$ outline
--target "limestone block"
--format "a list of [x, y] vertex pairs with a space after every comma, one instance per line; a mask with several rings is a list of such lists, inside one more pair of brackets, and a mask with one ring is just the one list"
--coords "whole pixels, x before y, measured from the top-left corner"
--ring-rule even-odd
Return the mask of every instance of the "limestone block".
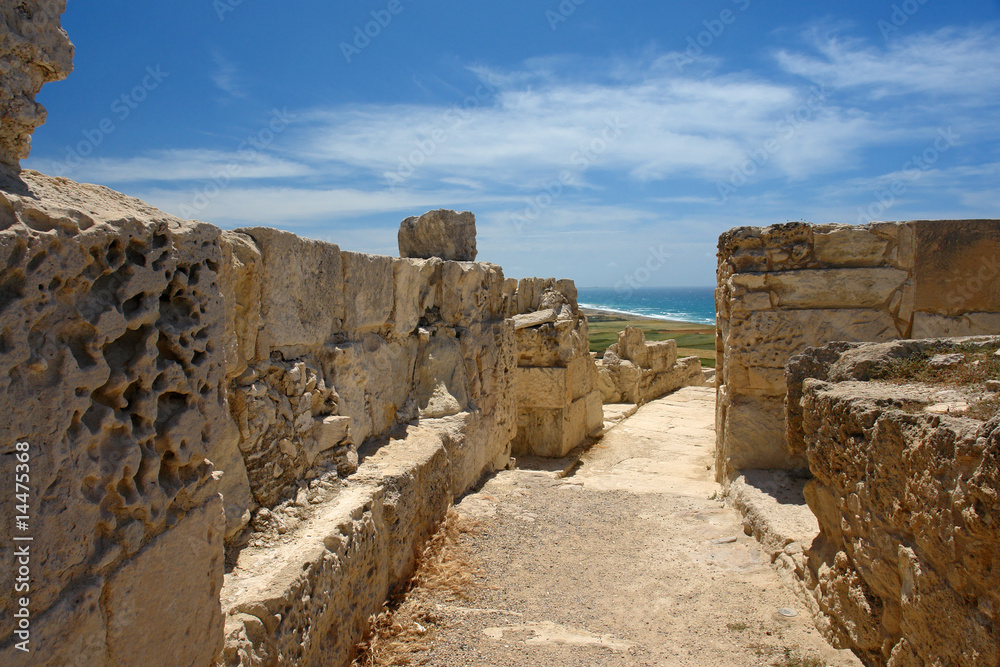
[[598, 436], [602, 430], [604, 419], [602, 393], [598, 390], [594, 390], [586, 395], [583, 399], [585, 401], [586, 425], [586, 431], [588, 436]]
[[553, 458], [560, 458], [585, 440], [588, 431], [587, 408], [587, 396], [575, 401], [564, 409], [522, 408], [518, 413], [518, 432], [512, 444], [514, 455], [530, 455]]
[[731, 323], [730, 335], [725, 344], [726, 358], [726, 373], [732, 373], [734, 366], [776, 368], [783, 368], [790, 356], [812, 346], [819, 346], [831, 341], [883, 341], [898, 337], [894, 319], [885, 311], [859, 309], [840, 309], [836, 310], [802, 310], [753, 313], [740, 323]]
[[237, 232], [223, 231], [221, 237], [223, 260], [220, 272], [220, 289], [224, 299], [226, 311], [226, 322], [224, 343], [228, 377], [233, 378], [241, 374], [256, 357], [256, 347], [258, 331], [263, 325], [260, 317], [262, 296], [263, 279], [262, 254], [249, 236]]
[[433, 257], [455, 261], [475, 261], [477, 255], [475, 215], [470, 212], [458, 212], [443, 209], [428, 212], [420, 216], [409, 217], [402, 221], [398, 234], [399, 257], [427, 259]]
[[[899, 409], [905, 403], [932, 402], [934, 390], [922, 384], [904, 385], [864, 381], [875, 364], [916, 354], [968, 350], [968, 339], [934, 340], [928, 351], [929, 340], [879, 344], [834, 344], [800, 355], [789, 377], [801, 384], [802, 438], [814, 479], [806, 487], [806, 497], [823, 530], [815, 544], [828, 557], [811, 560], [812, 574], [820, 580], [816, 593], [838, 639], [874, 664], [891, 664], [905, 656], [913, 664], [994, 664], [1000, 657], [1000, 637], [997, 630], [998, 577], [995, 555], [1000, 544], [1000, 530], [989, 512], [1000, 492], [996, 450], [1000, 445], [1000, 430], [995, 419], [985, 422], [965, 417]], [[992, 349], [1000, 339], [982, 341], [983, 348]]]
[[964, 220], [960, 221], [921, 221], [909, 223], [915, 231], [916, 263], [914, 274], [916, 283], [915, 310], [946, 315], [957, 315], [968, 312], [1000, 312], [1000, 250], [1000, 220]]
[[[31, 479], [34, 521], [32, 613], [41, 615], [68, 587], [138, 551], [146, 541], [165, 530], [172, 514], [216, 491], [208, 453], [228, 426], [225, 392], [226, 363], [224, 352], [225, 307], [217, 286], [222, 257], [218, 229], [202, 223], [180, 221], [139, 201], [97, 186], [83, 185], [26, 171], [21, 176], [31, 196], [0, 191], [0, 262], [5, 268], [0, 278], [4, 304], [0, 319], [0, 458], [0, 471], [12, 479], [15, 442], [27, 442], [32, 446]], [[0, 596], [0, 641], [9, 635], [10, 599]], [[10, 590], [9, 571], [0, 573], [3, 590]]]
[[649, 368], [648, 351], [646, 346], [645, 335], [643, 331], [639, 328], [630, 326], [618, 333], [617, 352], [620, 357], [625, 360], [631, 361], [637, 366], [641, 368]]
[[442, 267], [440, 314], [443, 321], [447, 324], [456, 326], [467, 327], [475, 322], [501, 318], [505, 307], [503, 295], [504, 278], [501, 267], [486, 263], [471, 263], [445, 262]]
[[108, 657], [113, 664], [162, 664], [165, 655], [175, 664], [210, 665], [222, 648], [223, 620], [220, 599], [224, 570], [223, 534], [225, 525], [221, 499], [217, 497], [213, 501], [188, 513], [180, 522], [149, 545], [133, 559], [127, 562], [108, 580], [106, 593]]
[[45, 108], [34, 100], [44, 83], [62, 80], [72, 71], [73, 47], [60, 25], [60, 16], [65, 9], [65, 0], [29, 0], [14, 4], [6, 3], [0, 11], [0, 30], [4, 36], [0, 43], [0, 71], [4, 72], [0, 89], [0, 164], [17, 169], [20, 160], [28, 157], [32, 132], [46, 120]]
[[578, 312], [577, 297], [577, 292], [574, 282], [568, 279], [558, 280], [551, 278], [528, 277], [523, 279], [518, 283], [517, 294], [517, 313], [530, 313], [542, 309], [553, 308], [558, 310], [558, 306], [565, 304], [569, 306], [574, 313]]
[[913, 326], [911, 336], [916, 339], [928, 338], [1000, 334], [1000, 313], [981, 313], [971, 312], [956, 316], [949, 316], [931, 313], [918, 312], [913, 314]]
[[421, 417], [434, 418], [457, 414], [468, 407], [469, 382], [460, 343], [453, 335], [449, 336], [450, 330], [442, 330], [427, 342], [421, 344], [415, 369], [414, 380], [417, 401]]
[[291, 233], [269, 228], [258, 227], [237, 230], [253, 239], [261, 253], [261, 293], [260, 316], [263, 326], [258, 334], [256, 358], [268, 359], [272, 350], [286, 351], [286, 358], [297, 356], [303, 350], [324, 344], [344, 318], [344, 283], [341, 252], [336, 245], [298, 237]]
[[595, 365], [592, 357], [589, 355], [578, 357], [567, 364], [566, 371], [566, 385], [569, 398], [574, 400], [590, 393], [594, 388], [594, 377]]
[[567, 320], [542, 325], [538, 327], [530, 327], [514, 331], [517, 343], [518, 365], [538, 367], [565, 366], [574, 359], [588, 354], [589, 342], [586, 331], [586, 321], [583, 317], [575, 320]]
[[573, 400], [568, 383], [568, 372], [566, 368], [553, 367], [549, 368], [539, 368], [521, 367], [516, 370], [518, 403], [521, 408], [537, 408], [560, 409], [567, 407]]
[[621, 402], [622, 398], [617, 379], [618, 369], [618, 365], [606, 365], [599, 363], [597, 367], [598, 373], [596, 386], [601, 393], [603, 403], [608, 404]]
[[767, 287], [777, 296], [778, 307], [785, 309], [883, 308], [887, 306], [891, 298], [907, 279], [906, 272], [892, 268], [832, 268], [826, 269], [774, 272], [766, 276]]
[[530, 327], [536, 327], [548, 323], [555, 322], [557, 318], [557, 313], [555, 309], [546, 309], [534, 312], [516, 315], [513, 318], [515, 331]]
[[867, 228], [845, 225], [824, 231], [817, 231], [813, 237], [815, 259], [824, 264], [835, 266], [881, 266], [889, 247], [889, 240]]
[[350, 432], [351, 418], [346, 416], [330, 415], [314, 421], [312, 437], [306, 441], [305, 453], [308, 464], [312, 466], [317, 455], [333, 448], [343, 443], [349, 438]]
[[770, 293], [766, 292], [734, 292], [725, 302], [725, 308], [734, 315], [745, 317], [750, 313], [756, 311], [764, 311], [772, 309], [772, 302]]
[[785, 469], [805, 467], [804, 457], [793, 455], [785, 444], [784, 406], [783, 397], [732, 396], [725, 412], [724, 439], [722, 446], [722, 457], [728, 469]]
[[345, 304], [344, 330], [354, 333], [364, 333], [386, 327], [390, 320], [395, 303], [393, 261], [388, 257], [349, 252], [342, 252], [343, 280]]
[[677, 362], [677, 349], [676, 340], [671, 339], [664, 341], [650, 342], [646, 343], [647, 358], [648, 368], [657, 373], [668, 372]]
[[392, 317], [394, 334], [407, 336], [415, 330], [426, 313], [437, 306], [440, 298], [441, 260], [395, 259], [391, 262], [393, 266], [395, 302]]

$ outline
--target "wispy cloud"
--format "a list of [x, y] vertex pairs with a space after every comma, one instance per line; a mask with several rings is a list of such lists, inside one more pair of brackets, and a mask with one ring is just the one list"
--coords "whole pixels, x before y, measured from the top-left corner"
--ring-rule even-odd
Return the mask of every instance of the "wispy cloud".
[[246, 94], [242, 86], [237, 68], [231, 61], [218, 51], [212, 54], [214, 67], [211, 73], [211, 77], [214, 84], [219, 90], [234, 98], [245, 98]]
[[1000, 81], [1000, 28], [993, 25], [970, 28], [947, 27], [934, 32], [918, 33], [893, 40], [884, 46], [876, 46], [857, 39], [838, 35], [824, 35], [817, 31], [810, 31], [807, 36], [814, 54], [782, 50], [777, 53], [777, 60], [786, 71], [839, 88], [864, 88], [874, 99], [916, 93], [937, 97], [948, 96], [947, 101], [952, 105], [959, 103], [980, 106], [996, 103], [1000, 97], [1000, 89], [995, 82]]

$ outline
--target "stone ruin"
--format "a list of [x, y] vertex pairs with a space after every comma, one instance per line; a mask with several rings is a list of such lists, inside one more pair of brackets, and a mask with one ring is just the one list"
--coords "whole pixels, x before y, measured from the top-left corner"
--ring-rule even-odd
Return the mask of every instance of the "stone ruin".
[[700, 360], [696, 355], [678, 359], [676, 340], [647, 342], [643, 331], [636, 327], [628, 327], [618, 334], [618, 342], [608, 347], [602, 359], [598, 361], [597, 368], [599, 376], [598, 384], [604, 403], [632, 403], [640, 405], [663, 396], [685, 386], [700, 386], [704, 382]]
[[[1000, 415], [995, 407], [996, 389], [987, 382], [954, 387], [912, 381], [889, 383], [880, 372], [901, 362], [956, 365], [988, 363], [964, 358], [984, 351], [992, 358], [1000, 344], [1000, 336], [873, 343], [834, 343], [794, 356], [788, 365], [787, 440], [794, 451], [806, 459], [813, 477], [805, 486], [805, 497], [819, 522], [820, 532], [808, 550], [797, 574], [811, 598], [824, 634], [838, 646], [850, 648], [867, 664], [907, 665], [1000, 665], [1000, 478]], [[969, 414], [968, 407], [984, 400], [993, 406], [985, 415]]]
[[[30, 448], [31, 585], [28, 607], [32, 660], [38, 664], [156, 664], [167, 654], [175, 664], [344, 664], [390, 592], [407, 582], [416, 553], [454, 500], [490, 472], [511, 464], [511, 453], [557, 457], [600, 432], [603, 414], [596, 369], [571, 280], [505, 279], [501, 267], [476, 261], [474, 215], [441, 210], [403, 221], [399, 234], [401, 258], [366, 255], [266, 227], [225, 231], [204, 222], [181, 220], [112, 190], [18, 169], [33, 129], [45, 116], [32, 99], [42, 83], [68, 74], [73, 49], [58, 23], [64, 3], [25, 0], [1, 11], [0, 60], [5, 66], [2, 137], [4, 172], [0, 201], [0, 406], [7, 418], [0, 427], [2, 469], [12, 476], [20, 442]], [[0, 596], [0, 663], [16, 665], [21, 656], [14, 598]], [[0, 573], [0, 587], [13, 590], [13, 567]], [[5, 522], [0, 536], [10, 543], [12, 526]]]
[[[995, 516], [1000, 503], [996, 403], [986, 401], [986, 415], [972, 416], [968, 407], [983, 398], [984, 387], [936, 387], [925, 382], [887, 383], [879, 372], [900, 362], [956, 363], [976, 349], [997, 350], [1000, 338], [947, 338], [1000, 333], [1000, 220], [879, 222], [859, 227], [799, 223], [732, 230], [720, 237], [718, 281], [717, 476], [732, 491], [731, 502], [746, 515], [745, 526], [765, 544], [776, 564], [812, 611], [818, 628], [835, 647], [852, 649], [867, 665], [903, 666], [1000, 664], [997, 562], [1000, 545]], [[819, 527], [811, 541], [795, 541], [806, 527], [799, 516], [782, 509], [806, 501]], [[801, 501], [790, 490], [793, 485], [773, 483], [775, 469], [807, 478]]]
[[807, 467], [803, 456], [788, 449], [784, 441], [785, 365], [794, 354], [832, 341], [881, 342], [897, 339], [1000, 333], [1000, 224], [994, 220], [883, 222], [861, 225], [789, 223], [765, 228], [740, 227], [723, 234], [719, 240], [717, 303], [717, 476], [723, 485], [746, 469], [791, 469]]
[[[344, 664], [388, 594], [407, 580], [417, 551], [455, 498], [518, 453], [560, 456], [600, 431], [603, 401], [644, 402], [697, 374], [694, 362], [678, 358], [671, 343], [647, 343], [636, 330], [624, 332], [598, 365], [587, 351], [587, 327], [570, 280], [506, 279], [498, 266], [476, 262], [472, 215], [437, 210], [403, 224], [399, 258], [365, 255], [264, 227], [225, 232], [207, 223], [181, 220], [109, 189], [18, 170], [45, 111], [32, 101], [42, 84], [67, 75], [73, 48], [58, 24], [64, 1], [23, 0], [0, 9], [0, 61], [5, 69], [0, 99], [0, 255], [6, 265], [0, 283], [0, 466], [11, 479], [22, 442], [30, 449], [30, 640], [37, 664], [154, 664], [168, 654], [176, 664]], [[879, 385], [870, 372], [886, 361], [933, 350], [1000, 346], [999, 338], [889, 342], [898, 339], [1000, 332], [1000, 223], [995, 220], [733, 229], [719, 240], [718, 478], [725, 484], [752, 468], [808, 469], [807, 498], [821, 529], [813, 544], [782, 559], [799, 579], [825, 636], [875, 665], [997, 664], [997, 422], [948, 412], [935, 389]], [[17, 598], [0, 597], [0, 662], [20, 661]], [[0, 573], [0, 587], [13, 591], [14, 568]], [[13, 526], [5, 522], [0, 537], [11, 545]]]

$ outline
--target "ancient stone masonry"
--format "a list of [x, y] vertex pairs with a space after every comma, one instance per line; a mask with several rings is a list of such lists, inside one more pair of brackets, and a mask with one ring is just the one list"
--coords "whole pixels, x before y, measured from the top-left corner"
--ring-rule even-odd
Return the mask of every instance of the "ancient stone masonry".
[[699, 386], [704, 383], [699, 357], [677, 358], [676, 340], [647, 342], [643, 331], [636, 327], [629, 327], [618, 334], [618, 342], [609, 346], [601, 360], [597, 362], [598, 384], [604, 403], [627, 403], [644, 404], [685, 386]]
[[798, 573], [818, 604], [823, 633], [840, 646], [851, 648], [869, 665], [913, 666], [934, 665], [978, 666], [1000, 664], [1000, 448], [1000, 415], [984, 421], [967, 415], [968, 407], [984, 399], [995, 401], [996, 393], [984, 395], [982, 386], [945, 386], [915, 382], [890, 384], [870, 379], [883, 367], [901, 362], [957, 365], [985, 363], [965, 359], [980, 350], [994, 356], [1000, 337], [889, 342], [880, 344], [834, 343], [793, 357], [788, 367], [788, 438], [796, 454], [805, 458], [814, 477], [805, 487], [806, 500], [819, 521], [820, 533], [806, 553], [806, 566]]
[[832, 341], [884, 341], [900, 338], [1000, 333], [1000, 220], [875, 223], [858, 227], [834, 224], [815, 226], [800, 222], [762, 228], [740, 227], [723, 234], [719, 240], [717, 304], [718, 329], [717, 476], [725, 484], [741, 469], [764, 468], [794, 469], [806, 466], [804, 456], [789, 451], [784, 442], [785, 363], [797, 352]]
[[[105, 188], [23, 172], [28, 195], [0, 192], [0, 322], [0, 456], [5, 477], [13, 480], [15, 442], [30, 444], [31, 615], [35, 664], [149, 664], [159, 647], [174, 647], [184, 664], [205, 664], [221, 647], [222, 614], [218, 601], [222, 582], [224, 521], [215, 452], [235, 445], [226, 398], [225, 310], [219, 286], [223, 260], [219, 229], [203, 223], [185, 222]], [[0, 603], [0, 660], [12, 665], [12, 597], [3, 594]], [[157, 627], [155, 643], [141, 620], [158, 616], [167, 597], [176, 617]], [[14, 590], [10, 563], [0, 570], [0, 589]], [[11, 522], [3, 521], [0, 538], [10, 545]]]
[[597, 385], [597, 370], [589, 351], [588, 325], [585, 317], [579, 313], [576, 288], [571, 280], [527, 278], [520, 280], [515, 297], [517, 314], [513, 317], [518, 357], [517, 381], [518, 427], [513, 446], [514, 454], [562, 457], [589, 437], [599, 434], [603, 425], [603, 405]]

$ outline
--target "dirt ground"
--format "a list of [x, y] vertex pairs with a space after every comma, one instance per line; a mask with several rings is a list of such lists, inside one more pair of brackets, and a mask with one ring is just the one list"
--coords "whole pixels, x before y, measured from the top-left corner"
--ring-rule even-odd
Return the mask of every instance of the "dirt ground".
[[478, 585], [457, 596], [432, 594], [423, 601], [433, 612], [424, 615], [423, 649], [407, 664], [500, 666], [777, 665], [810, 667], [860, 665], [851, 653], [830, 648], [813, 627], [807, 611], [784, 586], [753, 539], [744, 535], [739, 515], [714, 498], [718, 490], [710, 470], [714, 448], [714, 390], [707, 388], [688, 388], [646, 406], [610, 430], [573, 471], [517, 469], [501, 472], [455, 507], [461, 515], [478, 520], [481, 530], [461, 537], [468, 556], [479, 564]]

